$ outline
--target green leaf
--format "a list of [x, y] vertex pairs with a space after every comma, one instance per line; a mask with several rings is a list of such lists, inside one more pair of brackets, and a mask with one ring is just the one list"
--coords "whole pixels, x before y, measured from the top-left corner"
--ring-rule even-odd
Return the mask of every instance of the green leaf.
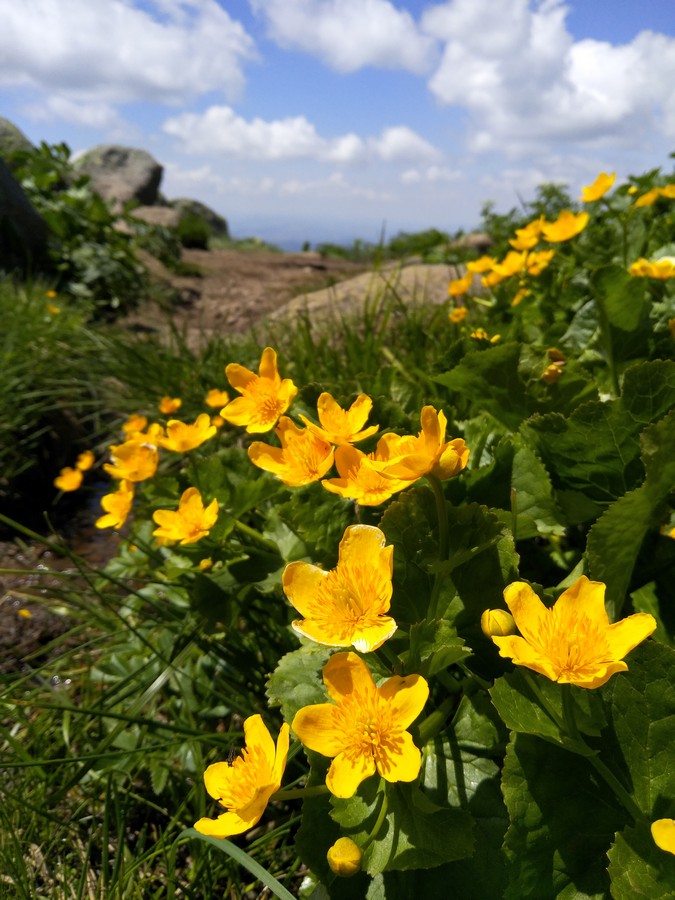
[[672, 452], [675, 441], [675, 411], [658, 423], [644, 431], [641, 438], [642, 456], [646, 477], [643, 484], [614, 503], [594, 525], [589, 532], [586, 553], [588, 574], [592, 579], [604, 582], [607, 586], [606, 600], [610, 614], [618, 614], [623, 607], [640, 549], [647, 533], [658, 528], [662, 517], [662, 510], [675, 484], [675, 457]]
[[318, 485], [314, 484], [307, 487], [294, 490], [289, 500], [278, 506], [279, 517], [305, 544], [310, 558], [317, 563], [322, 562], [326, 568], [331, 568], [337, 563], [338, 547], [347, 526], [354, 524], [354, 504], [350, 501], [342, 501]]
[[471, 650], [465, 646], [463, 641], [457, 634], [454, 628], [445, 620], [425, 620], [412, 626], [409, 635], [409, 653], [406, 659], [406, 669], [411, 672], [416, 672], [427, 678], [471, 655]]
[[675, 667], [675, 650], [648, 639], [628, 656], [628, 671], [615, 676], [602, 691], [610, 710], [610, 725], [617, 743], [615, 768], [619, 777], [627, 775], [635, 802], [650, 819], [672, 816], [675, 801], [675, 767], [673, 763], [673, 749], [675, 745], [675, 683], [672, 678]]
[[675, 406], [675, 363], [670, 361], [655, 361], [634, 366], [625, 373], [622, 396], [614, 401], [584, 403], [568, 419], [557, 413], [534, 417], [522, 426], [521, 433], [532, 443], [547, 468], [555, 489], [585, 493], [591, 500], [602, 502], [615, 500], [639, 485], [643, 478], [644, 468], [639, 458], [640, 452], [639, 436], [645, 427], [660, 419]]
[[[463, 810], [440, 807], [428, 799], [415, 784], [386, 784], [387, 812], [383, 825], [364, 853], [363, 868], [372, 876], [384, 871], [429, 868], [470, 855], [473, 849], [472, 824], [471, 816]], [[357, 844], [362, 845], [375, 824], [382, 799], [382, 793], [378, 791], [378, 779], [372, 778], [364, 782], [355, 796], [348, 799], [332, 798], [332, 817]]]
[[270, 704], [281, 707], [285, 721], [291, 723], [297, 711], [304, 706], [326, 702], [326, 695], [321, 675], [322, 670], [333, 650], [309, 641], [303, 642], [300, 648], [283, 656], [267, 682], [267, 694]]
[[644, 283], [646, 279], [636, 278], [630, 275], [625, 268], [613, 265], [602, 268], [595, 273], [592, 279], [592, 286], [598, 301], [602, 306], [606, 316], [611, 325], [625, 332], [633, 332], [642, 320], [646, 320], [649, 306]]
[[609, 881], [606, 869], [606, 853], [616, 831], [626, 824], [625, 814], [604, 783], [598, 783], [594, 771], [586, 759], [530, 735], [517, 734], [509, 744], [502, 774], [502, 790], [511, 821], [504, 843], [508, 872], [508, 887], [504, 895], [505, 900], [548, 900], [552, 898], [588, 898], [606, 900]]
[[627, 828], [618, 835], [608, 854], [610, 862], [609, 869], [612, 897], [616, 900], [665, 900], [674, 896], [675, 890], [675, 856], [658, 848], [651, 835], [649, 822], [640, 822], [636, 826]]

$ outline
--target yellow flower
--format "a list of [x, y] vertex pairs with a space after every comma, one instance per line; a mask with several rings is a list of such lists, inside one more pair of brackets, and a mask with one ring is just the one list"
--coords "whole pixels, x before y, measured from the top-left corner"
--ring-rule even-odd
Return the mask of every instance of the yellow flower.
[[57, 315], [61, 313], [61, 309], [57, 305], [50, 303], [48, 304], [47, 305], [47, 311], [52, 315]]
[[157, 447], [153, 444], [142, 440], [130, 439], [119, 445], [112, 445], [110, 448], [112, 463], [107, 463], [103, 465], [104, 470], [115, 479], [136, 482], [143, 481], [153, 477], [156, 471], [158, 463], [158, 454]]
[[467, 274], [461, 278], [450, 281], [448, 289], [449, 296], [458, 296], [466, 293], [471, 288], [473, 281], [473, 272], [467, 272]]
[[18, 616], [24, 619], [32, 619], [32, 613], [29, 609], [25, 608], [21, 608], [16, 611]]
[[352, 499], [364, 506], [375, 506], [385, 502], [395, 493], [410, 487], [410, 480], [401, 480], [386, 476], [377, 471], [374, 464], [388, 459], [385, 448], [381, 439], [374, 453], [366, 454], [351, 445], [342, 445], [335, 450], [335, 464], [340, 477], [321, 481], [324, 488], [342, 497]]
[[675, 855], [675, 820], [671, 818], [663, 818], [653, 822], [650, 828], [653, 839], [655, 843], [660, 849]]
[[223, 418], [232, 424], [245, 427], [248, 433], [263, 433], [272, 429], [281, 415], [286, 411], [297, 393], [297, 389], [291, 379], [281, 379], [277, 367], [277, 354], [272, 348], [268, 347], [263, 350], [257, 375], [248, 369], [234, 362], [227, 366], [225, 372], [230, 383], [242, 396], [231, 401], [220, 411]]
[[175, 398], [168, 396], [163, 396], [159, 404], [159, 408], [160, 412], [166, 415], [176, 412], [182, 405], [182, 398]]
[[508, 276], [501, 275], [499, 271], [494, 270], [485, 275], [481, 279], [481, 283], [483, 287], [490, 288], [494, 287], [502, 281]]
[[81, 473], [91, 469], [95, 461], [95, 457], [92, 451], [86, 450], [79, 455], [76, 462], [76, 467]]
[[58, 295], [57, 291], [53, 290], [54, 289], [50, 289], [46, 291], [45, 290], [44, 296], [49, 299], [55, 299]]
[[212, 408], [221, 408], [229, 402], [229, 396], [226, 391], [214, 388], [208, 391], [204, 401], [206, 405]]
[[290, 602], [304, 618], [292, 622], [293, 629], [303, 636], [324, 645], [342, 647], [352, 647], [363, 653], [378, 649], [396, 630], [397, 624], [388, 614], [392, 590], [393, 546], [385, 546], [386, 538], [379, 528], [366, 525], [354, 525], [347, 528], [340, 543], [337, 567], [329, 572], [303, 561], [293, 562], [286, 566], [282, 578], [283, 589]]
[[644, 258], [640, 258], [629, 267], [629, 272], [632, 276], [639, 277], [649, 277], [661, 280], [665, 280], [675, 276], [675, 257], [665, 256], [651, 261]]
[[494, 258], [485, 255], [473, 261], [467, 261], [466, 266], [467, 272], [478, 274], [481, 274], [491, 270], [496, 262]]
[[510, 613], [505, 610], [496, 608], [498, 609], [488, 609], [483, 612], [480, 622], [483, 633], [488, 637], [513, 635], [517, 632], [515, 621]]
[[513, 250], [508, 252], [506, 256], [500, 263], [496, 263], [493, 267], [493, 275], [498, 275], [502, 279], [509, 277], [522, 271], [525, 269], [528, 255], [526, 251], [518, 252]]
[[553, 250], [543, 250], [527, 254], [525, 262], [525, 269], [528, 275], [536, 276], [540, 274], [548, 265], [555, 254]]
[[661, 196], [670, 199], [675, 199], [675, 183], [671, 183], [661, 188], [659, 192]]
[[275, 431], [281, 443], [281, 448], [274, 447], [262, 442], [256, 441], [251, 444], [248, 450], [249, 458], [254, 465], [277, 476], [286, 484], [292, 487], [297, 487], [317, 481], [323, 477], [333, 465], [334, 453], [332, 445], [322, 438], [307, 429], [302, 429], [295, 425], [290, 418], [282, 416]]
[[450, 311], [448, 317], [451, 322], [455, 324], [461, 323], [466, 317], [468, 313], [467, 307], [456, 307]]
[[220, 415], [216, 415], [211, 417], [211, 424], [216, 428], [222, 428], [225, 424], [225, 420]]
[[515, 230], [516, 238], [509, 240], [509, 244], [517, 251], [526, 251], [532, 249], [539, 242], [543, 221], [543, 216], [531, 222], [523, 228]]
[[158, 444], [166, 449], [176, 452], [188, 452], [198, 447], [217, 433], [217, 428], [212, 424], [208, 413], [201, 413], [192, 425], [178, 420], [169, 420], [166, 427], [166, 437], [160, 435], [157, 439]]
[[327, 853], [327, 858], [328, 864], [332, 872], [340, 877], [351, 877], [360, 871], [363, 853], [356, 843], [350, 837], [340, 837], [329, 849]]
[[421, 430], [417, 436], [407, 435], [401, 436], [390, 433], [383, 435], [378, 445], [381, 454], [385, 457], [384, 461], [375, 460], [372, 465], [384, 475], [398, 479], [413, 481], [429, 473], [440, 479], [447, 479], [457, 474], [467, 466], [470, 451], [462, 439], [445, 440], [447, 420], [443, 411], [437, 411], [431, 405], [423, 407], [420, 418]]
[[348, 409], [344, 411], [328, 392], [323, 392], [319, 397], [317, 403], [317, 412], [321, 427], [314, 424], [301, 414], [300, 418], [310, 431], [328, 442], [339, 445], [359, 442], [375, 434], [378, 430], [378, 426], [374, 425], [363, 429], [372, 408], [372, 399], [364, 394], [360, 394]]
[[520, 304], [522, 300], [530, 294], [530, 292], [526, 287], [521, 287], [515, 295], [511, 301], [511, 306], [514, 307]]
[[70, 467], [65, 467], [60, 470], [60, 474], [53, 481], [54, 486], [63, 492], [72, 492], [78, 490], [82, 484], [83, 478], [82, 472], [78, 469]]
[[259, 821], [272, 795], [279, 789], [286, 765], [289, 743], [289, 727], [286, 723], [282, 724], [275, 747], [274, 742], [260, 715], [253, 715], [245, 720], [244, 727], [246, 745], [241, 754], [231, 762], [220, 762], [210, 765], [204, 774], [204, 781], [208, 794], [219, 802], [227, 810], [215, 819], [205, 817], [198, 820], [193, 827], [200, 833], [221, 839], [248, 831]]
[[211, 558], [205, 558], [199, 561], [198, 568], [200, 572], [209, 571], [213, 566], [213, 562]]
[[306, 747], [332, 759], [325, 784], [336, 797], [347, 798], [353, 796], [361, 782], [376, 772], [388, 782], [411, 782], [418, 776], [421, 764], [421, 754], [407, 729], [420, 714], [426, 702], [429, 691], [427, 681], [421, 675], [393, 676], [377, 688], [365, 662], [353, 652], [340, 652], [330, 658], [323, 671], [323, 679], [332, 702], [300, 708], [293, 721], [292, 728]]
[[616, 173], [608, 174], [602, 171], [591, 185], [582, 187], [581, 201], [586, 202], [593, 202], [603, 197], [612, 187], [616, 178]]
[[131, 414], [122, 426], [122, 430], [125, 434], [138, 433], [143, 432], [147, 425], [147, 418], [144, 416], [136, 414]]
[[589, 220], [589, 214], [584, 211], [576, 214], [569, 210], [564, 210], [559, 215], [557, 221], [550, 223], [545, 221], [542, 226], [542, 234], [544, 239], [549, 242], [564, 242], [578, 235], [586, 226]]
[[471, 333], [470, 338], [480, 341], [488, 341], [493, 344], [498, 342], [501, 338], [501, 334], [497, 334], [490, 337], [486, 330], [482, 328], [478, 328]]
[[582, 576], [562, 593], [552, 608], [546, 608], [528, 584], [516, 581], [505, 588], [504, 597], [522, 636], [493, 636], [493, 641], [499, 648], [500, 655], [560, 683], [570, 683], [585, 688], [601, 687], [616, 672], [628, 670], [622, 658], [656, 629], [656, 621], [649, 613], [634, 614], [614, 624], [610, 624], [604, 603], [605, 585]]
[[563, 373], [563, 364], [554, 362], [548, 365], [540, 376], [540, 380], [541, 380], [550, 385], [556, 383], [561, 377]]
[[639, 208], [650, 206], [654, 204], [661, 194], [661, 190], [658, 188], [652, 188], [637, 198], [634, 203], [634, 207]]
[[163, 542], [179, 542], [183, 545], [194, 543], [207, 536], [210, 530], [214, 525], [218, 516], [218, 503], [216, 498], [205, 508], [199, 490], [193, 486], [184, 491], [180, 499], [178, 511], [166, 510], [158, 510], [153, 513], [153, 519], [160, 527], [153, 531], [153, 535]]
[[101, 498], [101, 506], [106, 514], [97, 519], [95, 525], [98, 529], [109, 528], [120, 529], [125, 523], [131, 509], [134, 496], [133, 484], [123, 479], [117, 491], [106, 495]]

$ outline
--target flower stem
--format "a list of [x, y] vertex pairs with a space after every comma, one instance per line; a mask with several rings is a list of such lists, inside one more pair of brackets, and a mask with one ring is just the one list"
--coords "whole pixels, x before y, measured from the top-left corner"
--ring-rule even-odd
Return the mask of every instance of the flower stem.
[[392, 648], [388, 646], [385, 641], [375, 652], [378, 656], [389, 664], [395, 674], [401, 674], [404, 667], [399, 657]]
[[456, 696], [450, 696], [444, 700], [436, 710], [430, 714], [422, 721], [418, 727], [419, 741], [423, 745], [437, 736], [445, 727], [447, 718], [457, 704], [457, 700]]
[[[432, 489], [434, 496], [437, 514], [439, 543], [439, 560], [444, 563], [449, 557], [449, 525], [445, 497], [441, 481], [431, 473], [427, 473], [426, 478]], [[443, 576], [440, 572], [436, 572], [427, 614], [429, 621], [438, 617], [438, 605]]]
[[328, 793], [328, 787], [324, 784], [301, 788], [281, 789], [275, 792], [270, 799], [276, 801], [284, 801], [296, 799], [304, 799]]
[[361, 846], [361, 850], [365, 852], [366, 848], [375, 840], [384, 822], [387, 812], [388, 806], [388, 802], [386, 790], [386, 785], [383, 778], [381, 779], [378, 791], [382, 793], [382, 799], [377, 819], [372, 829]]

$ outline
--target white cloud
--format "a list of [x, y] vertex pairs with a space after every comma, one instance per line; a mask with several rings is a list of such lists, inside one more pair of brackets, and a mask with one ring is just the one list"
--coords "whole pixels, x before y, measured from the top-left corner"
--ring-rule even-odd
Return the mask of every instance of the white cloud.
[[574, 41], [565, 24], [567, 9], [560, 0], [501, 0], [499, 14], [495, 17], [493, 0], [454, 0], [428, 10], [423, 16], [422, 27], [445, 43], [442, 60], [429, 81], [429, 88], [442, 103], [466, 108], [470, 123], [469, 146], [473, 151], [501, 151], [514, 156], [546, 150], [554, 142], [592, 144], [601, 141], [633, 143], [636, 135], [661, 130], [672, 137], [675, 133], [675, 38], [642, 31], [629, 44], [618, 46], [595, 40]]
[[462, 172], [444, 166], [432, 165], [422, 169], [408, 169], [401, 173], [400, 177], [400, 181], [405, 184], [418, 184], [424, 182], [434, 183], [437, 182], [454, 182], [462, 179]]
[[0, 85], [32, 87], [78, 100], [117, 103], [141, 100], [173, 103], [211, 91], [219, 91], [230, 97], [238, 95], [244, 83], [242, 64], [255, 56], [253, 41], [240, 24], [234, 21], [216, 0], [147, 0], [143, 5], [137, 0], [106, 0], [105, 4], [88, 0], [23, 0], [3, 5], [0, 33]]
[[409, 70], [420, 74], [428, 71], [435, 52], [435, 41], [433, 37], [422, 34], [408, 12], [397, 8], [387, 0], [251, 0], [251, 5], [256, 12], [265, 18], [271, 37], [285, 48], [300, 49], [319, 58], [337, 71], [349, 73], [365, 66]]
[[247, 120], [239, 116], [228, 106], [212, 106], [202, 113], [185, 113], [166, 120], [162, 129], [168, 134], [179, 139], [187, 152], [198, 154], [218, 154], [240, 159], [263, 160], [313, 159], [336, 163], [350, 163], [359, 161], [380, 160], [387, 162], [402, 160], [431, 161], [441, 159], [442, 153], [406, 126], [396, 126], [384, 129], [379, 136], [363, 139], [352, 133], [333, 138], [323, 138], [303, 115], [268, 121], [258, 118]]

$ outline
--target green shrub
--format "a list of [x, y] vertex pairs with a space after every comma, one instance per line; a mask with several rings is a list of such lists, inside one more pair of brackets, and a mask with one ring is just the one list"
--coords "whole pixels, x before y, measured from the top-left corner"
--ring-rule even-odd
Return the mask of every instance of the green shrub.
[[211, 230], [208, 224], [204, 218], [191, 212], [186, 212], [181, 218], [177, 230], [177, 236], [182, 246], [187, 248], [208, 250], [209, 242], [211, 234]]

